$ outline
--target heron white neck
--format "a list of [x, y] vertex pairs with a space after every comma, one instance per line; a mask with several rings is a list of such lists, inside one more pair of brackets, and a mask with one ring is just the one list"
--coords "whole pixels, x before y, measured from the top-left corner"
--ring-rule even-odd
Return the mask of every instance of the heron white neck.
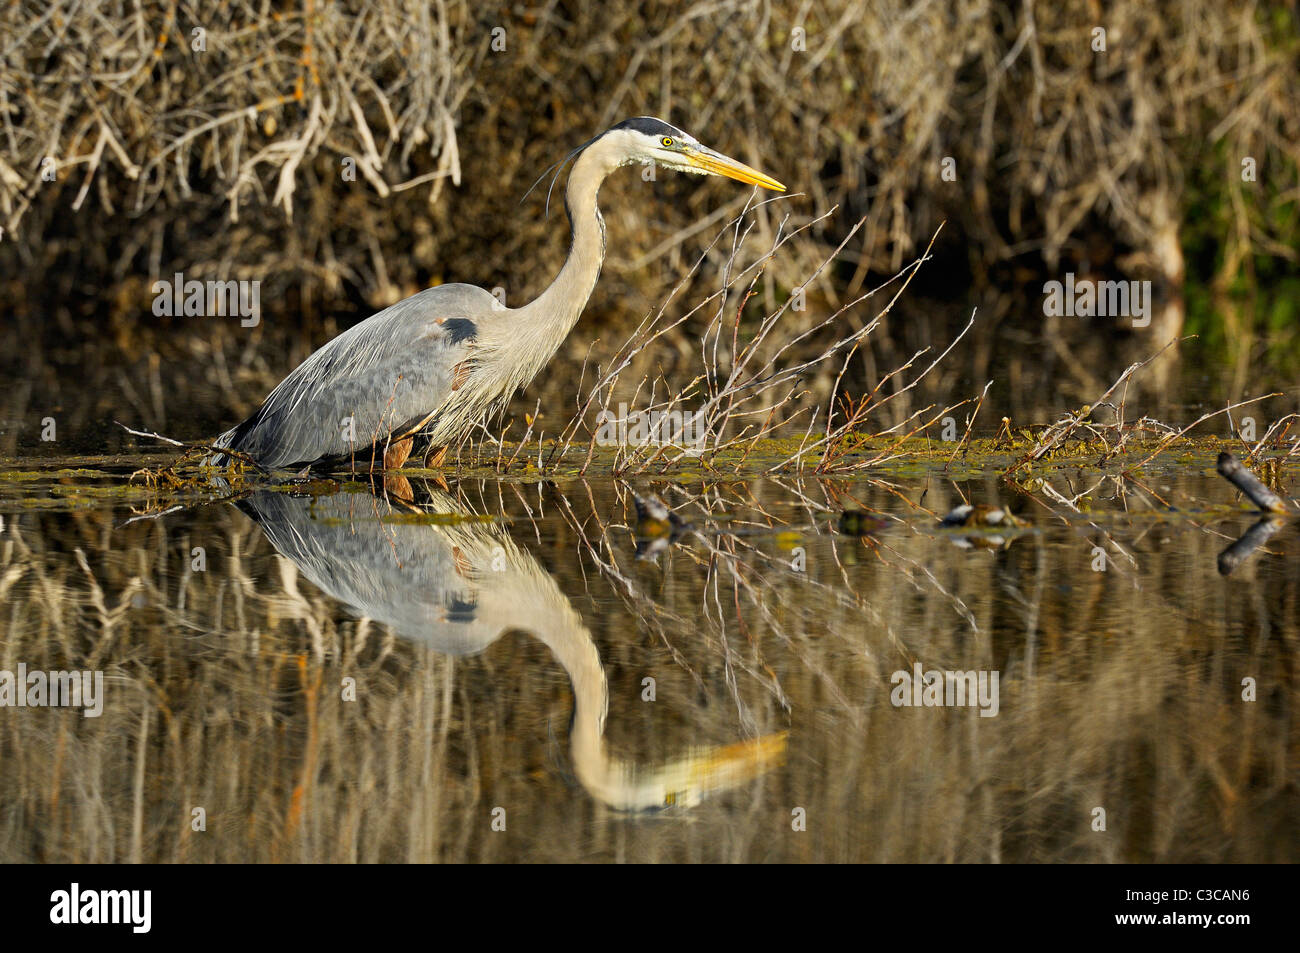
[[605, 252], [605, 226], [599, 211], [597, 197], [601, 183], [616, 165], [600, 140], [579, 155], [570, 173], [566, 189], [565, 204], [572, 231], [572, 245], [566, 261], [555, 281], [537, 298], [523, 309], [526, 325], [520, 332], [529, 336], [535, 346], [544, 350], [543, 359], [549, 358], [574, 326], [590, 298], [600, 274]]

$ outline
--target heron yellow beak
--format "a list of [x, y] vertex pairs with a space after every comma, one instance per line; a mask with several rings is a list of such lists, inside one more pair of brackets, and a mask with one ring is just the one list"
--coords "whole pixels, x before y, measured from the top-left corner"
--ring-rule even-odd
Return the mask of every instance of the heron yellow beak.
[[678, 806], [692, 807], [710, 794], [736, 788], [759, 777], [785, 762], [788, 732], [784, 731], [750, 741], [745, 741], [697, 752], [664, 771], [663, 780], [671, 782], [662, 807]]
[[690, 165], [710, 173], [727, 177], [745, 183], [759, 186], [772, 191], [785, 192], [786, 188], [783, 184], [759, 171], [736, 160], [708, 150], [692, 149], [684, 153], [684, 159]]

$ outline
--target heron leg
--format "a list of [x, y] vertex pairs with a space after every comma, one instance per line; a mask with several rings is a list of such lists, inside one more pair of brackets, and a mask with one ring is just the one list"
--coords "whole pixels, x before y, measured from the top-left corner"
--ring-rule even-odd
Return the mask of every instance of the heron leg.
[[440, 468], [446, 457], [448, 452], [448, 446], [431, 447], [424, 457], [424, 465], [426, 469], [435, 469]]
[[384, 453], [384, 470], [395, 470], [401, 468], [411, 453], [413, 438], [409, 436], [389, 443]]

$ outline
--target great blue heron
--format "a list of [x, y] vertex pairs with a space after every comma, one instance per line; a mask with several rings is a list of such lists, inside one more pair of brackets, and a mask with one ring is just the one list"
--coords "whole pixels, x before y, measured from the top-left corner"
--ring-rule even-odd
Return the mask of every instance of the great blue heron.
[[[323, 467], [370, 450], [371, 462], [394, 468], [405, 462], [416, 434], [428, 436], [431, 449], [425, 465], [439, 461], [438, 451], [463, 437], [475, 423], [503, 407], [513, 391], [531, 381], [554, 354], [576, 322], [597, 282], [605, 251], [605, 231], [597, 200], [599, 186], [612, 171], [627, 164], [646, 163], [690, 173], [719, 175], [780, 192], [785, 187], [767, 175], [708, 148], [678, 128], [656, 118], [642, 117], [623, 121], [575, 150], [564, 161], [577, 156], [566, 186], [566, 207], [573, 235], [567, 260], [553, 283], [531, 303], [509, 309], [483, 288], [457, 283], [428, 288], [368, 318], [314, 352], [272, 391], [254, 415], [215, 440], [216, 446], [238, 450], [266, 468]], [[226, 464], [226, 454], [208, 457], [211, 464]]]
[[[345, 603], [354, 614], [391, 625], [397, 634], [453, 656], [482, 653], [506, 632], [526, 631], [548, 647], [570, 678], [575, 698], [570, 747], [576, 780], [595, 798], [615, 809], [633, 811], [696, 805], [708, 795], [740, 787], [783, 762], [788, 740], [784, 731], [726, 745], [692, 747], [665, 764], [638, 764], [613, 756], [603, 738], [610, 691], [599, 652], [581, 617], [547, 571], [496, 522], [483, 522], [447, 494], [431, 489], [428, 503], [398, 509], [389, 500], [361, 492], [309, 498], [260, 489], [236, 504], [258, 523], [278, 552], [321, 589]], [[430, 522], [411, 521], [422, 511]]]

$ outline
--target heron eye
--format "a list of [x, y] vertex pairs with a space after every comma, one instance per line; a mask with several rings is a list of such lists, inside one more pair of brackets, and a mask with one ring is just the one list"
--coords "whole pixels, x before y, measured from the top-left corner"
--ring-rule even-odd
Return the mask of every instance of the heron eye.
[[662, 145], [666, 147], [670, 147], [673, 145], [674, 141], [672, 137], [664, 136], [661, 141]]

